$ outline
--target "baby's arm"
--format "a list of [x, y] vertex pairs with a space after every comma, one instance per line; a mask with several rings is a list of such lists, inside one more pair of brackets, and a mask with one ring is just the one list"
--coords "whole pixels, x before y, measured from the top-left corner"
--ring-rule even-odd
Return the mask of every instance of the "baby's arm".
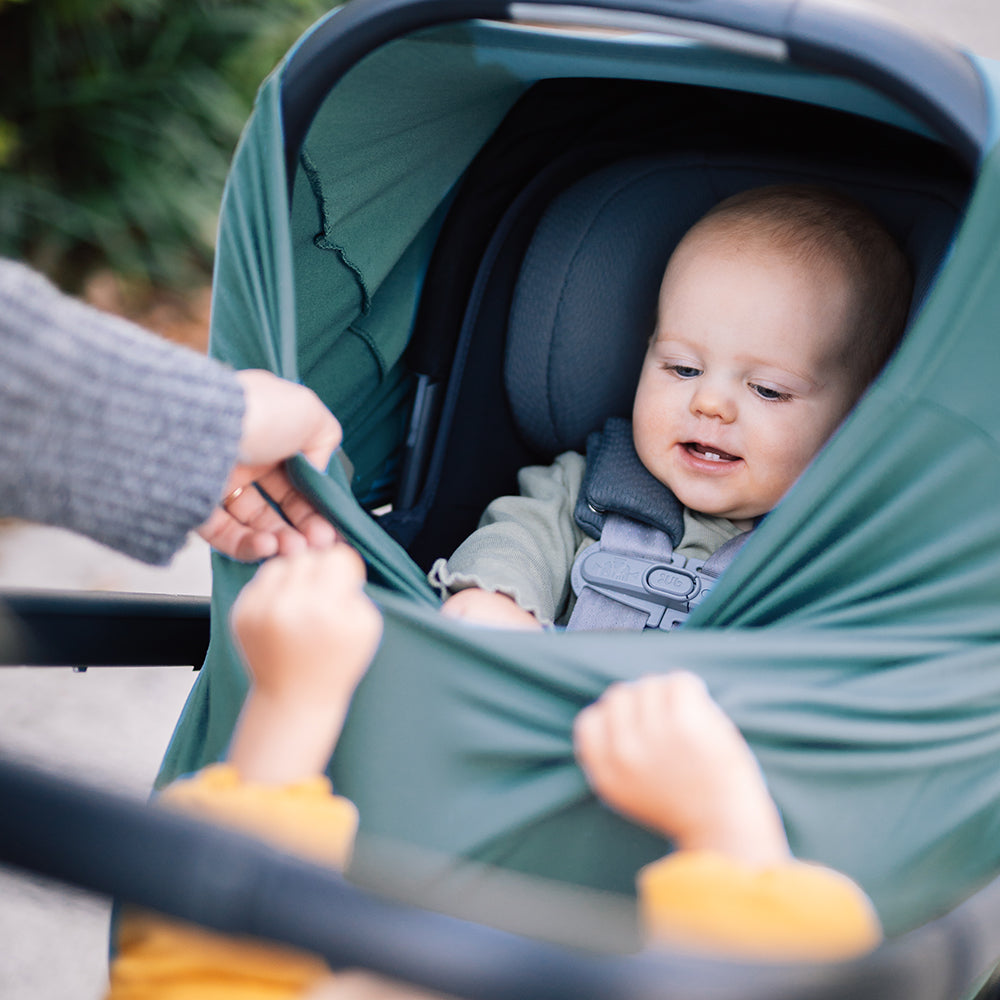
[[[428, 575], [433, 586], [447, 599], [446, 614], [495, 625], [531, 628], [551, 624], [563, 610], [571, 593], [570, 574], [574, 558], [585, 535], [574, 521], [573, 512], [585, 468], [584, 457], [571, 451], [558, 457], [550, 467], [528, 466], [518, 473], [519, 495], [498, 497], [488, 505], [478, 527], [447, 560], [437, 560]], [[505, 601], [531, 613], [531, 617], [513, 616]], [[469, 598], [458, 596], [467, 589], [487, 592]]]
[[285, 784], [317, 775], [325, 769], [341, 731], [350, 700], [380, 641], [382, 626], [380, 613], [364, 593], [365, 569], [359, 554], [340, 540], [331, 548], [267, 561], [241, 593], [232, 609], [232, 628], [252, 679], [227, 758], [245, 782]]
[[597, 795], [614, 809], [673, 840], [683, 850], [710, 849], [758, 866], [786, 861], [791, 855], [780, 818], [753, 754], [734, 724], [711, 698], [703, 682], [693, 674], [680, 672], [611, 686], [599, 700], [578, 714], [574, 727], [574, 744], [579, 763]]
[[468, 588], [457, 592], [447, 599], [442, 606], [441, 613], [446, 616], [463, 619], [500, 628], [523, 629], [542, 629], [541, 624], [535, 616], [522, 608], [511, 598], [501, 593], [488, 591], [478, 588]]

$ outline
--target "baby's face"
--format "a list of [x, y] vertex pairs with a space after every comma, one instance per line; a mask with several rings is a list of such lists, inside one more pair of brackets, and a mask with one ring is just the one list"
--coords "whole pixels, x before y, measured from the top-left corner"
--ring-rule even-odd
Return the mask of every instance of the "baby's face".
[[645, 467], [691, 509], [728, 518], [745, 527], [775, 506], [851, 408], [859, 392], [843, 359], [851, 299], [846, 277], [832, 264], [811, 268], [752, 241], [735, 246], [724, 237], [710, 232], [687, 238], [674, 254], [661, 287], [656, 334], [646, 355], [634, 403], [633, 427], [636, 450]]

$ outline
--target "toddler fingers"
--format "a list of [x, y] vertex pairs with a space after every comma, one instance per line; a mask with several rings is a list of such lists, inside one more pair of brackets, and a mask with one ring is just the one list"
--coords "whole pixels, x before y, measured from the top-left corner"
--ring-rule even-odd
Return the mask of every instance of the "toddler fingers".
[[628, 728], [635, 721], [637, 704], [641, 696], [641, 689], [637, 688], [634, 682], [617, 682], [610, 685], [604, 692], [596, 704], [605, 716], [610, 728], [617, 732]]
[[649, 675], [631, 684], [635, 696], [637, 713], [636, 726], [651, 738], [662, 732], [665, 720], [669, 720], [674, 725], [690, 717], [700, 718], [714, 705], [705, 683], [698, 675], [685, 671], [678, 671], [667, 674]]
[[702, 735], [726, 733], [730, 730], [737, 733], [736, 726], [710, 693], [707, 684], [699, 676], [686, 672], [682, 672], [667, 676], [666, 699], [674, 717], [685, 721], [691, 730]]
[[251, 613], [252, 609], [269, 606], [275, 594], [279, 594], [285, 589], [290, 573], [289, 559], [281, 557], [274, 557], [263, 562], [257, 569], [254, 575], [243, 588], [237, 597], [232, 608], [232, 614]]
[[593, 784], [591, 772], [595, 761], [601, 756], [606, 739], [603, 715], [596, 702], [580, 711], [574, 719], [572, 730], [572, 737], [575, 756], [589, 783]]
[[360, 589], [366, 581], [367, 575], [364, 560], [354, 548], [338, 536], [333, 545], [327, 549], [311, 551], [310, 568], [318, 586], [338, 588]]
[[634, 753], [636, 748], [630, 746], [635, 710], [629, 684], [619, 683], [609, 687], [596, 702], [584, 709], [577, 717], [574, 728], [574, 736], [577, 755], [593, 786], [595, 776], [600, 780], [613, 780]]
[[682, 669], [663, 674], [649, 674], [629, 683], [630, 687], [652, 697], [677, 700], [700, 699], [709, 697], [707, 686], [703, 679], [693, 672]]
[[661, 676], [664, 687], [669, 692], [671, 697], [683, 702], [703, 702], [710, 699], [708, 688], [704, 680], [693, 672], [680, 670]]
[[593, 720], [594, 714], [590, 705], [577, 713], [572, 724], [572, 741], [575, 753], [579, 756], [582, 748], [584, 750], [594, 723]]

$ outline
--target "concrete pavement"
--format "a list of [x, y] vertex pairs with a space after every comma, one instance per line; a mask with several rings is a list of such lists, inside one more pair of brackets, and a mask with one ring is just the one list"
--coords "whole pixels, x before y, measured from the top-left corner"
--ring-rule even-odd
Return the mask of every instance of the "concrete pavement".
[[[185, 667], [133, 668], [93, 668], [82, 674], [67, 668], [0, 668], [0, 755], [144, 799], [196, 673]], [[102, 995], [105, 983], [109, 908], [107, 902], [0, 869], [0, 997], [4, 1000], [92, 1000]], [[148, 567], [65, 531], [8, 522], [0, 528], [0, 589], [43, 588], [156, 593], [206, 594], [211, 590], [208, 548], [195, 536], [167, 569]]]

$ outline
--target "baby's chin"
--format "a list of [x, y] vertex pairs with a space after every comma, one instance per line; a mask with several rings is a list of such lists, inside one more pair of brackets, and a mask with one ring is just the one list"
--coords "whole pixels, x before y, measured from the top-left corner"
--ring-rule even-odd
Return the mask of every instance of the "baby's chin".
[[[704, 484], [692, 484], [690, 477], [674, 470], [666, 463], [661, 463], [660, 474], [652, 469], [637, 446], [640, 457], [648, 471], [661, 483], [669, 489], [685, 507], [694, 512], [706, 516], [727, 519], [742, 530], [749, 530], [772, 508], [759, 509], [764, 505], [745, 495], [737, 498], [731, 491], [727, 497], [722, 486], [717, 483], [707, 490]], [[738, 501], [738, 507], [731, 506], [731, 501]]]

